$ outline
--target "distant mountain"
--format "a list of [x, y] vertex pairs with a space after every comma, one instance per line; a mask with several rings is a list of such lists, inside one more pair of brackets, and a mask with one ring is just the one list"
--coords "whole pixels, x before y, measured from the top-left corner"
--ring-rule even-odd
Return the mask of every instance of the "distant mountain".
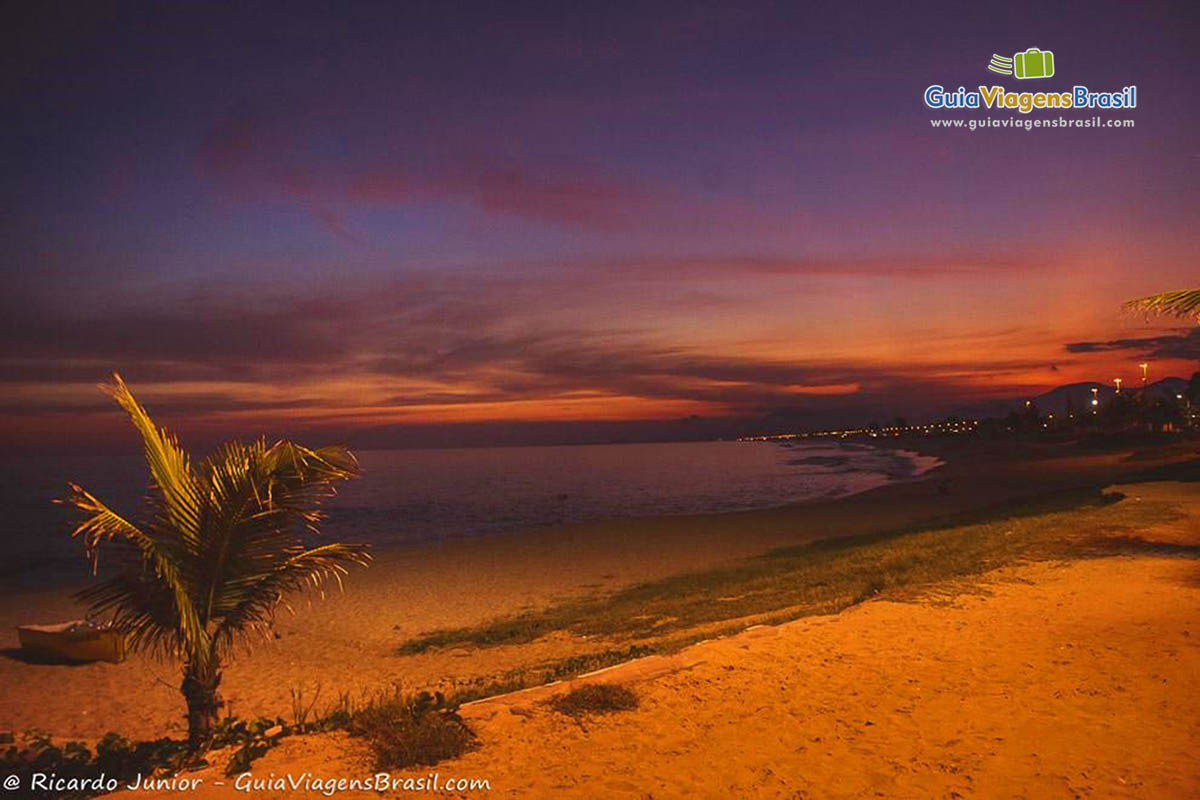
[[1103, 384], [1095, 382], [1082, 382], [1061, 386], [1032, 398], [1040, 412], [1047, 413], [1066, 414], [1068, 402], [1074, 410], [1081, 411], [1090, 408], [1093, 397], [1093, 389], [1096, 389], [1096, 397], [1102, 405], [1106, 403], [1115, 395], [1115, 387], [1111, 384]]
[[1147, 391], [1153, 395], [1170, 399], [1184, 394], [1187, 390], [1189, 383], [1186, 379], [1175, 377], [1168, 377], [1156, 382], [1152, 383], [1147, 387]]
[[[1032, 399], [1041, 413], [1065, 414], [1069, 403], [1074, 410], [1078, 411], [1090, 408], [1093, 397], [1092, 388], [1097, 390], [1096, 395], [1101, 404], [1107, 403], [1115, 394], [1115, 387], [1111, 384], [1104, 384], [1093, 382], [1082, 382], [1057, 387]], [[1153, 397], [1172, 398], [1186, 390], [1188, 382], [1185, 378], [1169, 377], [1148, 384], [1145, 391]], [[1123, 392], [1140, 391], [1140, 384], [1127, 382], [1123, 386]], [[1018, 408], [1024, 403], [1020, 401], [1013, 407]]]

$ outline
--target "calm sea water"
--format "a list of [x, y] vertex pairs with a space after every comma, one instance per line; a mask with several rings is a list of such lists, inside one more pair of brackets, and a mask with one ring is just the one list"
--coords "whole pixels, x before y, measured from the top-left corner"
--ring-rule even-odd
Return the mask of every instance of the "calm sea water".
[[[346, 485], [331, 506], [326, 531], [335, 537], [386, 546], [409, 545], [439, 540], [497, 534], [536, 527], [612, 518], [737, 511], [846, 495], [921, 474], [939, 463], [930, 457], [854, 444], [819, 443], [710, 442], [686, 443], [360, 452], [363, 477]], [[73, 457], [0, 461], [0, 521], [6, 558], [0, 569], [0, 582], [8, 588], [52, 577], [69, 580], [86, 574], [79, 545], [69, 538], [72, 512], [50, 502], [63, 494], [66, 480], [77, 481], [121, 512], [136, 516], [146, 476], [140, 458]]]

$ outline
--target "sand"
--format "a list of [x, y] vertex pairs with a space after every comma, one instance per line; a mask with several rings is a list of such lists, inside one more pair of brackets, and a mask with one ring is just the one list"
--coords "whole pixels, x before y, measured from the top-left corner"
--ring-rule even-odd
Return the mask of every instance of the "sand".
[[993, 596], [964, 599], [950, 607], [872, 602], [831, 618], [812, 618], [696, 647], [688, 654], [695, 666], [636, 686], [643, 701], [639, 711], [577, 724], [530, 702], [531, 717], [502, 709], [475, 724], [485, 744], [481, 751], [441, 767], [445, 774], [488, 777], [502, 796], [627, 797], [1195, 797], [1200, 782], [1200, 572], [1195, 563], [1161, 559], [1112, 559], [1060, 567], [1045, 564], [992, 574]]
[[[850, 498], [763, 511], [602, 522], [378, 553], [377, 563], [348, 577], [345, 593], [331, 593], [327, 599], [298, 600], [296, 616], [281, 611], [274, 640], [256, 643], [252, 652], [240, 654], [224, 671], [223, 693], [234, 715], [291, 718], [292, 690], [304, 692], [307, 701], [320, 689], [319, 707], [345, 692], [356, 697], [396, 683], [415, 689], [494, 675], [504, 670], [578, 652], [578, 644], [555, 640], [483, 652], [456, 650], [399, 658], [396, 647], [415, 634], [442, 627], [466, 626], [561, 599], [603, 593], [636, 583], [735, 561], [783, 545], [892, 528], [962, 510], [990, 506], [1014, 497], [1082, 483], [1120, 479], [1160, 463], [1194, 455], [1194, 444], [1131, 460], [1128, 453], [1079, 453], [1029, 446], [1016, 451], [1009, 445], [931, 440], [919, 445], [949, 462], [923, 481], [890, 485]], [[19, 656], [16, 624], [56, 622], [83, 616], [65, 588], [5, 593], [0, 589], [0, 693], [0, 731], [38, 728], [64, 738], [96, 739], [112, 729], [134, 739], [180, 734], [183, 730], [178, 665], [137, 657], [121, 665], [99, 664], [64, 666], [25, 663]]]
[[[521, 714], [469, 711], [484, 745], [479, 752], [438, 768], [442, 774], [488, 777], [496, 793], [518, 796], [915, 796], [1013, 796], [1017, 787], [1029, 787], [1027, 796], [1170, 796], [1180, 786], [1196, 787], [1196, 752], [1200, 664], [1196, 648], [1199, 581], [1194, 561], [1141, 558], [1015, 568], [989, 577], [993, 595], [940, 604], [869, 603], [834, 617], [812, 619], [699, 646], [678, 657], [703, 663], [626, 673], [644, 699], [641, 711], [579, 726], [522, 699]], [[345, 592], [279, 621], [279, 636], [227, 668], [223, 691], [238, 716], [290, 716], [289, 689], [321, 690], [329, 702], [340, 692], [370, 692], [396, 681], [418, 689], [448, 676], [472, 677], [571, 652], [553, 639], [524, 646], [397, 656], [394, 649], [407, 637], [436, 627], [467, 625], [532, 606], [744, 558], [774, 546], [893, 527], [1042, 490], [1127, 476], [1180, 453], [1131, 460], [1127, 454], [1029, 454], [1014, 459], [973, 444], [971, 461], [955, 460], [924, 482], [894, 485], [845, 500], [742, 514], [610, 522], [385, 553], [374, 567], [352, 577]], [[1, 597], [0, 730], [45, 729], [59, 737], [93, 739], [112, 729], [134, 738], [182, 733], [177, 666], [136, 658], [122, 665], [51, 666], [25, 663], [16, 656], [13, 624], [69, 618], [76, 611], [59, 589]], [[255, 773], [308, 770], [332, 776], [369, 773], [359, 743], [335, 736], [292, 738], [255, 765]], [[1142, 535], [1196, 544], [1199, 509], [1187, 521]], [[1162, 485], [1137, 489], [1195, 506], [1194, 489]]]
[[[795, 798], [1066, 797], [1191, 798], [1200, 785], [1200, 567], [1195, 560], [1155, 557], [1115, 557], [1096, 560], [1022, 565], [989, 573], [973, 594], [903, 603], [874, 600], [833, 616], [807, 618], [693, 646], [675, 656], [644, 659], [580, 680], [623, 682], [640, 695], [638, 710], [576, 721], [547, 709], [543, 699], [567, 686], [541, 688], [468, 705], [462, 712], [481, 738], [480, 750], [433, 768], [397, 775], [487, 778], [492, 796], [594, 798], [791, 797]], [[337, 735], [289, 739], [254, 765], [255, 776], [359, 777], [372, 772], [359, 742]], [[1200, 503], [1192, 486], [1168, 484], [1125, 489], [1138, 494], [1176, 500], [1194, 512], [1188, 519], [1142, 532], [1158, 541], [1200, 544]], [[196, 797], [235, 797], [233, 788], [210, 785], [221, 777], [210, 769]], [[267, 791], [261, 797], [320, 796]], [[341, 797], [378, 796], [351, 792]]]

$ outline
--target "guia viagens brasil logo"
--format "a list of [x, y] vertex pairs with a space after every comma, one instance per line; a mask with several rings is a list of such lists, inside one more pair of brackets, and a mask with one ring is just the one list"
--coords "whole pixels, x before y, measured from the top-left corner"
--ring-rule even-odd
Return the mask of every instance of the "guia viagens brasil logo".
[[[924, 104], [931, 109], [1010, 109], [1026, 114], [1045, 109], [1131, 109], [1137, 107], [1137, 85], [1130, 85], [1114, 91], [1094, 91], [1084, 85], [1073, 85], [1069, 91], [1012, 92], [999, 85], [985, 86], [981, 85], [972, 91], [960, 85], [956, 90], [946, 90], [942, 84], [928, 86], [924, 94]], [[1023, 80], [1052, 78], [1056, 73], [1056, 59], [1052, 51], [1031, 47], [1010, 57], [993, 54], [986, 68], [991, 72]]]
[[1054, 54], [1050, 51], [1043, 51], [1036, 48], [1030, 48], [1022, 53], [1016, 53], [1011, 59], [994, 53], [987, 69], [1000, 74], [1011, 75], [1019, 79], [1047, 78], [1054, 76]]

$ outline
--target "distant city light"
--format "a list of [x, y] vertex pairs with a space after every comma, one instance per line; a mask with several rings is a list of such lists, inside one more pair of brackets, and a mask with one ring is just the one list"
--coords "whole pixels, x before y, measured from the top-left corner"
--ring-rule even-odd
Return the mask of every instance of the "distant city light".
[[[903, 436], [909, 434], [931, 436], [951, 434], [972, 434], [978, 432], [986, 433], [992, 421], [985, 422], [982, 429], [980, 420], [960, 420], [952, 418], [942, 421], [923, 424], [882, 426], [874, 425], [867, 427], [788, 433], [755, 435], [740, 437], [737, 441], [783, 441], [813, 438], [833, 438], [868, 437], [873, 439]], [[1093, 415], [1097, 415], [1100, 404], [1099, 393], [1101, 386], [1092, 386], [1090, 403]], [[1055, 413], [1047, 413], [1045, 417], [1034, 420], [1034, 424], [1048, 430], [1055, 419]], [[1176, 393], [1176, 400], [1188, 401], [1187, 419], [1195, 419], [1195, 413], [1192, 409], [1192, 404], [1183, 393]], [[1143, 393], [1148, 372], [1149, 362], [1137, 364], [1142, 371]], [[1116, 395], [1120, 395], [1124, 378], [1117, 377], [1112, 379]], [[1036, 414], [1035, 400], [1025, 399], [1023, 406]], [[1065, 419], [1075, 420], [1076, 416], [1070, 409], [1070, 397]], [[1011, 423], [1006, 430], [1014, 432]]]

